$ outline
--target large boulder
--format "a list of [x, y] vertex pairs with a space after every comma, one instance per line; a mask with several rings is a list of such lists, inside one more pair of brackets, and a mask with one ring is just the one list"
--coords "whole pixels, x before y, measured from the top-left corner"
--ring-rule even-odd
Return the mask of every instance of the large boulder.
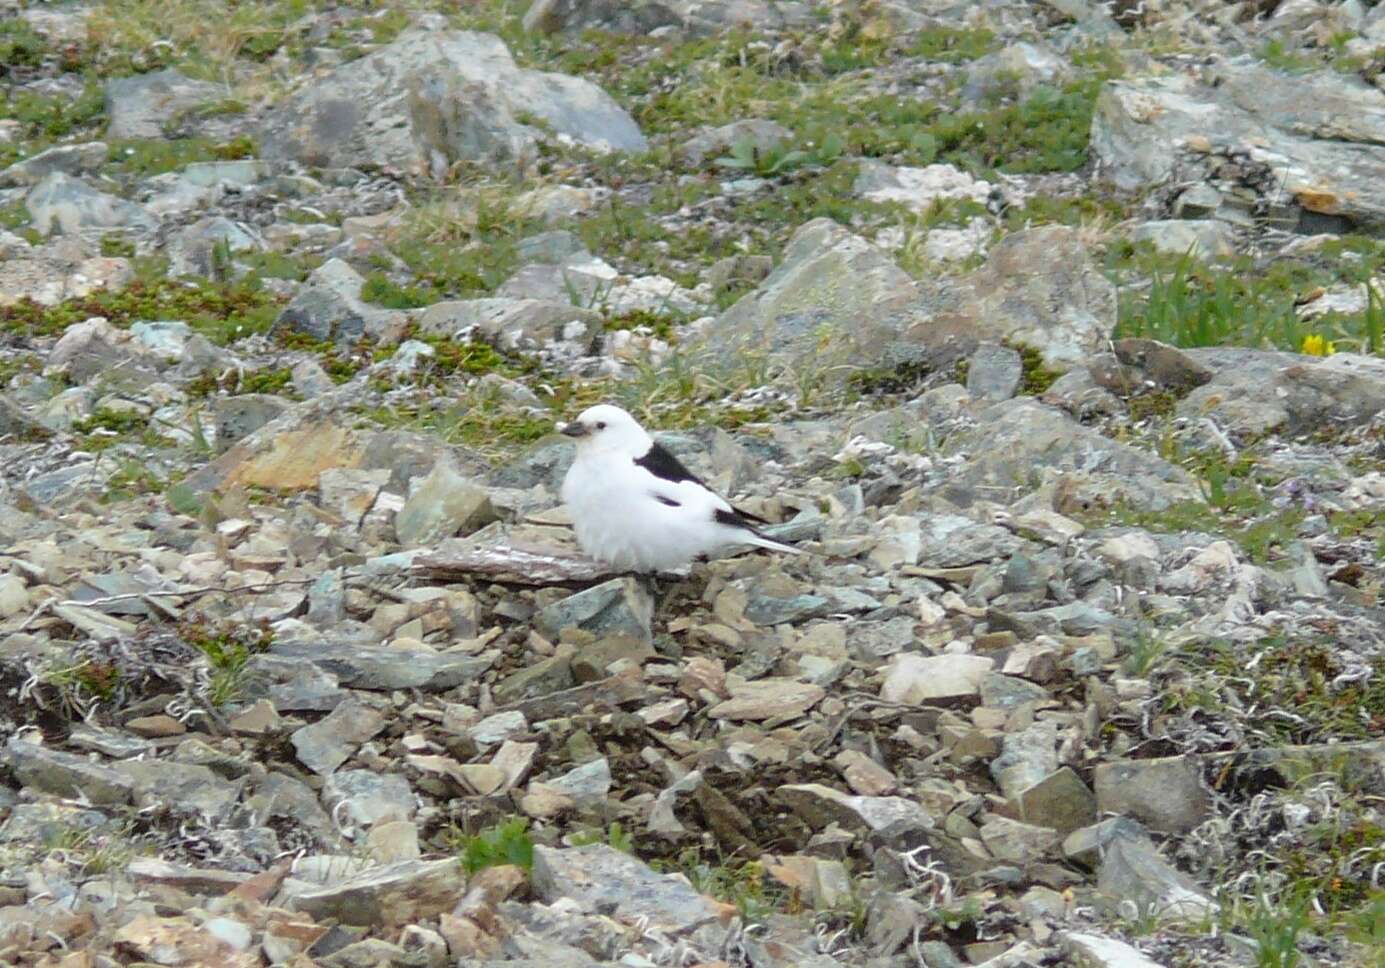
[[795, 369], [812, 365], [824, 373], [846, 373], [853, 367], [905, 362], [911, 353], [897, 342], [918, 304], [919, 293], [914, 281], [881, 250], [828, 218], [819, 218], [800, 227], [787, 245], [782, 262], [757, 289], [741, 298], [710, 326], [705, 337], [708, 350], [728, 365], [748, 357], [766, 357]]
[[1023, 396], [992, 405], [976, 413], [977, 426], [947, 438], [945, 452], [964, 459], [951, 478], [945, 495], [956, 504], [969, 505], [979, 496], [1034, 490], [1053, 479], [1064, 478], [1063, 492], [1082, 502], [1090, 495], [1108, 501], [1124, 500], [1142, 507], [1161, 509], [1178, 502], [1202, 499], [1193, 477], [1148, 451], [1118, 442], [1074, 421], [1064, 413]]
[[325, 167], [393, 167], [416, 172], [440, 172], [454, 161], [507, 159], [532, 155], [540, 131], [520, 119], [530, 115], [561, 137], [596, 150], [644, 150], [646, 142], [632, 118], [598, 86], [575, 77], [518, 68], [504, 43], [493, 35], [464, 31], [427, 31], [414, 28], [373, 54], [339, 67], [305, 85], [269, 114], [258, 133], [265, 157]]
[[1344, 353], [1326, 357], [1235, 347], [1186, 350], [1188, 356], [1212, 371], [1211, 379], [1188, 394], [1179, 404], [1178, 414], [1189, 419], [1210, 416], [1232, 432], [1254, 435], [1276, 430], [1307, 431], [1327, 426], [1365, 423], [1385, 411], [1385, 361], [1379, 357]]
[[1117, 290], [1089, 254], [1077, 231], [1064, 226], [1046, 226], [1012, 233], [994, 246], [984, 266], [954, 281], [942, 283], [924, 299], [928, 315], [905, 334], [909, 340], [937, 352], [949, 348], [958, 355], [969, 352], [980, 341], [1006, 341], [1038, 349], [1045, 365], [1056, 370], [1068, 370], [1104, 347], [1117, 321]]
[[1108, 82], [1098, 99], [1091, 129], [1091, 146], [1102, 177], [1119, 188], [1134, 191], [1170, 182], [1198, 180], [1231, 159], [1234, 179], [1242, 189], [1249, 186], [1272, 201], [1289, 198], [1305, 228], [1385, 230], [1385, 197], [1377, 190], [1385, 175], [1385, 93], [1348, 76], [1334, 72], [1289, 76], [1254, 62], [1228, 62], [1218, 65], [1212, 86], [1188, 72]]
[[225, 86], [189, 78], [173, 69], [113, 79], [107, 83], [105, 91], [105, 109], [108, 120], [107, 137], [113, 140], [162, 138], [165, 134], [164, 126], [190, 109], [226, 98], [229, 92]]
[[808, 26], [812, 22], [813, 4], [776, 0], [623, 0], [533, 0], [523, 20], [525, 31], [546, 34], [557, 33], [578, 34], [591, 29], [615, 33], [644, 35], [655, 29], [671, 27], [694, 33], [705, 34], [732, 27], [772, 30]]
[[32, 217], [35, 229], [44, 237], [53, 234], [74, 235], [86, 230], [123, 228], [136, 229], [152, 229], [156, 220], [139, 204], [96, 190], [77, 178], [55, 171], [45, 177], [28, 192], [24, 202]]

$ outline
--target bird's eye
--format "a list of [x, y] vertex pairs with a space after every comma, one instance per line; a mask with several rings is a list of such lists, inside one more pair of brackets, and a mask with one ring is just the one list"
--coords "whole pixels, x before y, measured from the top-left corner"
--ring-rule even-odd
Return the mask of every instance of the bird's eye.
[[596, 426], [598, 430], [602, 430], [606, 428], [606, 422], [598, 422]]

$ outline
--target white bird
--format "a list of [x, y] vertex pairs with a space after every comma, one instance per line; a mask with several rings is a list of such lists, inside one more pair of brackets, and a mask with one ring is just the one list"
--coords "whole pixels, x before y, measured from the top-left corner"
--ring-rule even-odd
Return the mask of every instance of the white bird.
[[611, 404], [591, 407], [561, 430], [577, 442], [576, 457], [564, 480], [561, 495], [570, 510], [578, 543], [585, 553], [617, 569], [644, 572], [669, 571], [736, 546], [748, 545], [794, 554], [804, 554], [800, 550], [762, 536], [754, 525], [768, 522], [734, 508], [691, 474], [671, 452], [653, 440], [629, 413]]

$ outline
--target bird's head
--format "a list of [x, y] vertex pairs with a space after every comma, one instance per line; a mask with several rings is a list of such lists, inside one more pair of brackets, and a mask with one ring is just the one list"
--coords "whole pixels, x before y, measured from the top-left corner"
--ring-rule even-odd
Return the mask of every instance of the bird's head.
[[627, 454], [633, 458], [641, 457], [649, 448], [652, 439], [628, 412], [613, 405], [602, 404], [587, 409], [577, 419], [566, 424], [562, 429], [562, 433], [576, 440], [579, 452], [611, 452]]

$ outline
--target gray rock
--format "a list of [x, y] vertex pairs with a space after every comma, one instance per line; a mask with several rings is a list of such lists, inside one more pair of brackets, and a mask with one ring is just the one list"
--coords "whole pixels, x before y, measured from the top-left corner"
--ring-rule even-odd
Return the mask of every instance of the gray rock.
[[363, 336], [378, 336], [398, 317], [397, 313], [368, 305], [359, 298], [365, 279], [341, 259], [331, 259], [313, 271], [275, 321], [273, 330], [284, 328], [303, 333], [319, 341], [333, 341], [340, 345], [348, 345]]
[[1050, 698], [1048, 691], [1041, 685], [1017, 677], [992, 672], [983, 676], [980, 683], [980, 695], [982, 703], [986, 707], [1011, 710], [1027, 703], [1044, 701]]
[[1210, 348], [1186, 351], [1190, 357], [1213, 371], [1210, 381], [1189, 393], [1179, 404], [1177, 414], [1182, 417], [1212, 416], [1224, 429], [1237, 434], [1257, 434], [1274, 430], [1309, 431], [1329, 423], [1353, 425], [1363, 423], [1385, 409], [1385, 359], [1344, 352], [1325, 358], [1241, 348]]
[[494, 699], [502, 706], [535, 696], [543, 695], [569, 688], [575, 684], [571, 658], [566, 655], [558, 655], [529, 664], [497, 683], [493, 689]]
[[893, 657], [881, 690], [881, 697], [890, 702], [921, 703], [931, 699], [947, 699], [978, 695], [981, 681], [993, 669], [995, 660], [984, 656], [947, 654], [935, 656], [925, 656], [914, 653], [904, 653]]
[[610, 790], [612, 782], [612, 774], [609, 762], [604, 756], [576, 767], [564, 774], [545, 781], [546, 786], [573, 798], [577, 803], [581, 804], [596, 800], [604, 800]]
[[1019, 388], [1023, 372], [1021, 355], [1013, 349], [993, 343], [981, 343], [969, 358], [966, 387], [974, 398], [987, 401], [997, 401], [1009, 399], [1015, 395]]
[[1011, 531], [998, 525], [983, 524], [965, 516], [952, 514], [938, 514], [925, 517], [921, 533], [922, 539], [919, 558], [931, 567], [957, 567], [1004, 559], [1014, 554], [1025, 542]]
[[[1038, 784], [1058, 770], [1057, 727], [1053, 722], [1037, 721], [1020, 732], [1008, 734], [1002, 739], [1002, 752], [990, 763], [990, 773], [1005, 796], [1013, 801], [1018, 801], [1024, 791]], [[1030, 822], [1039, 823], [1037, 818]]]
[[382, 714], [354, 699], [347, 699], [337, 706], [327, 717], [296, 730], [291, 736], [298, 760], [318, 774], [329, 775], [352, 756], [360, 745], [385, 729], [386, 719]]
[[52, 431], [32, 418], [13, 400], [8, 396], [0, 395], [0, 439], [8, 442], [37, 440], [51, 436]]
[[164, 125], [186, 110], [225, 98], [229, 94], [224, 86], [191, 79], [172, 69], [112, 79], [107, 83], [105, 93], [105, 112], [108, 120], [107, 137], [113, 140], [157, 139], [165, 136]]
[[977, 59], [967, 66], [963, 96], [969, 100], [982, 100], [989, 96], [1008, 95], [1028, 99], [1040, 85], [1061, 86], [1072, 73], [1072, 64], [1046, 46], [1022, 42], [1018, 42]]
[[142, 206], [92, 188], [77, 178], [58, 172], [46, 176], [29, 191], [25, 198], [25, 204], [32, 218], [34, 229], [44, 236], [55, 234], [74, 235], [92, 229], [131, 228], [137, 230], [152, 229], [157, 222]]
[[1181, 219], [1198, 220], [1212, 215], [1219, 209], [1223, 200], [1221, 193], [1208, 184], [1197, 184], [1179, 194], [1174, 204], [1174, 212]]
[[522, 24], [526, 32], [546, 34], [565, 32], [581, 33], [586, 30], [602, 30], [610, 33], [644, 35], [657, 28], [680, 25], [683, 21], [672, 8], [676, 5], [652, 0], [548, 0], [535, 0], [525, 13]]
[[[386, 690], [418, 688], [428, 691], [441, 691], [469, 682], [489, 669], [495, 661], [495, 654], [473, 654], [367, 647], [357, 645], [285, 641], [273, 643], [270, 655], [298, 662], [306, 660], [329, 672], [344, 686], [368, 690]], [[275, 697], [276, 707], [288, 710], [280, 699]]]
[[236, 253], [262, 250], [265, 246], [259, 234], [251, 227], [223, 216], [213, 216], [196, 221], [179, 231], [168, 243], [167, 251], [170, 262], [169, 272], [174, 276], [189, 275], [211, 278], [230, 267], [216, 265], [217, 252]]
[[1160, 964], [1147, 957], [1135, 948], [1123, 942], [1087, 933], [1068, 931], [1058, 936], [1063, 950], [1071, 961], [1072, 968], [1163, 968]]
[[1385, 176], [1385, 155], [1365, 147], [1385, 143], [1385, 92], [1370, 88], [1354, 77], [1327, 70], [1308, 75], [1283, 73], [1250, 59], [1219, 63], [1214, 87], [1190, 73], [1109, 81], [1098, 98], [1092, 126], [1091, 146], [1103, 177], [1126, 191], [1167, 183], [1170, 179], [1197, 180], [1199, 171], [1216, 166], [1219, 155], [1242, 151], [1274, 173], [1264, 190], [1271, 203], [1289, 197], [1301, 225], [1311, 229], [1326, 224], [1334, 231], [1377, 231], [1385, 225], [1385, 202], [1374, 189]]
[[1064, 839], [1062, 846], [1065, 857], [1093, 870], [1099, 865], [1102, 854], [1107, 845], [1118, 839], [1141, 840], [1148, 842], [1148, 835], [1144, 827], [1137, 822], [1124, 817], [1112, 817], [1070, 832]]
[[317, 794], [304, 783], [279, 771], [271, 771], [261, 776], [252, 777], [244, 801], [244, 806], [264, 822], [276, 819], [290, 821], [314, 833], [325, 841], [337, 838], [337, 828], [319, 803]]
[[194, 333], [186, 323], [174, 320], [156, 320], [152, 321], [139, 321], [132, 324], [129, 331], [131, 336], [140, 347], [168, 361], [176, 361], [182, 358]]
[[973, 340], [1002, 340], [1038, 349], [1046, 366], [1065, 372], [1104, 346], [1116, 324], [1116, 288], [1091, 257], [1077, 231], [1063, 226], [1046, 226], [1011, 233], [992, 248], [986, 263], [976, 271], [958, 279], [941, 281], [925, 295], [923, 316], [905, 332], [906, 339], [939, 352], [953, 343], [965, 349]]
[[466, 876], [457, 858], [438, 860], [407, 860], [367, 870], [322, 887], [285, 891], [286, 906], [319, 919], [335, 919], [342, 924], [377, 927], [398, 926], [437, 916], [452, 909], [465, 891]]
[[539, 263], [544, 264], [562, 264], [574, 256], [586, 261], [593, 257], [579, 236], [565, 229], [559, 229], [541, 233], [521, 239], [517, 246], [517, 254], [521, 264]]
[[1099, 764], [1094, 772], [1094, 787], [1100, 811], [1133, 817], [1156, 831], [1179, 834], [1186, 833], [1212, 815], [1213, 803], [1201, 780], [1201, 769], [1195, 757], [1177, 756], [1156, 759], [1121, 761]]
[[981, 840], [996, 859], [1025, 864], [1042, 859], [1054, 853], [1061, 839], [1057, 831], [1051, 828], [1038, 826], [995, 815], [989, 819], [980, 827]]
[[440, 459], [409, 497], [395, 519], [395, 530], [400, 544], [406, 548], [433, 545], [445, 538], [459, 534], [468, 534], [497, 519], [497, 514], [486, 490], [464, 476], [447, 459]]
[[1097, 816], [1097, 802], [1093, 794], [1071, 767], [1063, 767], [1020, 793], [1018, 799], [1022, 819], [1026, 822], [1056, 829], [1063, 835], [1095, 823]]
[[559, 345], [567, 345], [575, 355], [586, 355], [602, 331], [601, 314], [591, 309], [574, 306], [571, 302], [524, 298], [502, 298], [498, 297], [436, 303], [422, 310], [416, 318], [422, 332], [451, 337], [463, 332], [474, 332], [492, 340], [503, 349], [529, 351]]
[[133, 803], [142, 809], [167, 808], [178, 814], [196, 813], [204, 823], [219, 827], [227, 822], [239, 798], [243, 781], [228, 781], [207, 767], [191, 763], [150, 759], [146, 760], [123, 760], [112, 764], [110, 768], [128, 779], [132, 785]]
[[651, 625], [653, 610], [653, 600], [647, 588], [638, 580], [629, 577], [614, 579], [567, 597], [541, 610], [535, 617], [536, 627], [545, 635], [555, 639], [564, 628], [582, 628], [599, 636], [626, 635], [647, 643], [652, 637]]
[[20, 186], [33, 185], [52, 173], [74, 175], [88, 172], [100, 167], [107, 159], [108, 149], [106, 143], [97, 141], [68, 145], [55, 145], [0, 171], [0, 186]]
[[1151, 917], [1160, 922], [1196, 920], [1217, 914], [1218, 906], [1194, 882], [1169, 865], [1146, 839], [1118, 837], [1107, 844], [1103, 853], [1098, 875], [1098, 890], [1116, 911], [1132, 906], [1141, 917]]
[[1202, 258], [1231, 256], [1235, 251], [1235, 237], [1232, 228], [1226, 222], [1215, 220], [1183, 220], [1176, 219], [1151, 221], [1139, 224], [1130, 231], [1131, 242], [1149, 242], [1159, 252], [1178, 255], [1191, 252]]
[[539, 846], [534, 847], [533, 889], [540, 899], [550, 904], [564, 898], [577, 902], [584, 911], [606, 913], [621, 920], [647, 919], [650, 927], [663, 931], [684, 932], [715, 920], [719, 914], [718, 905], [699, 894], [677, 877], [657, 874], [636, 858], [603, 844], [589, 846], [561, 849]]
[[332, 816], [345, 816], [351, 823], [371, 827], [383, 821], [406, 820], [412, 817], [416, 808], [414, 793], [406, 777], [396, 774], [381, 774], [371, 770], [357, 769], [332, 773], [325, 781], [321, 797], [324, 806]]
[[4, 761], [13, 772], [15, 777], [23, 786], [61, 797], [82, 799], [94, 805], [118, 805], [132, 802], [136, 783], [130, 777], [98, 762], [93, 762], [86, 757], [49, 749], [11, 736], [4, 750]]
[[782, 262], [758, 288], [740, 299], [716, 320], [707, 333], [707, 349], [727, 366], [747, 358], [768, 356], [797, 367], [812, 366], [832, 383], [842, 383], [862, 359], [888, 364], [904, 324], [899, 314], [918, 303], [918, 291], [912, 279], [878, 248], [828, 219], [817, 219], [800, 227], [789, 241]]
[[728, 155], [737, 144], [748, 142], [759, 152], [772, 151], [776, 146], [791, 141], [793, 132], [775, 122], [762, 119], [744, 119], [725, 125], [700, 129], [685, 140], [678, 149], [681, 159], [686, 166], [695, 168], [715, 161], [716, 157]]
[[539, 132], [516, 119], [525, 114], [535, 116], [556, 134], [597, 150], [644, 150], [646, 142], [632, 118], [599, 88], [579, 78], [518, 68], [503, 42], [492, 34], [411, 29], [385, 47], [318, 78], [284, 100], [263, 122], [258, 132], [266, 157], [325, 167], [386, 166], [417, 173], [442, 173], [452, 162], [506, 159], [533, 155]]
[[824, 615], [831, 611], [831, 603], [826, 597], [807, 593], [786, 596], [768, 593], [757, 589], [750, 597], [745, 610], [745, 617], [758, 625], [767, 626], [799, 622]]
[[[1201, 492], [1189, 474], [1145, 450], [1123, 444], [1079, 424], [1062, 413], [1024, 397], [996, 404], [978, 414], [978, 426], [951, 436], [944, 443], [945, 452], [967, 456], [968, 460], [951, 478], [953, 488], [962, 485], [987, 492], [1036, 486], [1043, 470], [1063, 472], [1077, 498], [1086, 492], [1101, 495], [1107, 502], [1124, 498], [1132, 503], [1157, 510], [1182, 501], [1201, 501]], [[968, 502], [966, 492], [956, 491], [949, 499]]]
[[223, 452], [238, 442], [285, 413], [292, 406], [291, 402], [280, 397], [268, 394], [242, 394], [234, 396], [214, 398], [211, 407], [216, 435], [216, 445], [219, 452]]
[[786, 804], [809, 825], [820, 830], [834, 823], [846, 829], [860, 833], [881, 831], [901, 825], [914, 830], [925, 830], [934, 827], [934, 819], [924, 807], [914, 800], [892, 796], [879, 797], [850, 795], [820, 784], [811, 783], [780, 786], [774, 798]]
[[794, 717], [802, 714], [825, 697], [825, 690], [820, 686], [795, 680], [771, 677], [762, 679], [729, 684], [731, 697], [708, 710], [707, 714], [710, 718], [743, 721], [756, 721]]
[[7, 302], [27, 297], [42, 305], [53, 305], [66, 299], [85, 295], [99, 288], [119, 289], [124, 287], [134, 275], [128, 259], [99, 257], [88, 251], [79, 238], [60, 236], [54, 241], [42, 246], [26, 246], [21, 250], [7, 252], [0, 244], [0, 291]]

